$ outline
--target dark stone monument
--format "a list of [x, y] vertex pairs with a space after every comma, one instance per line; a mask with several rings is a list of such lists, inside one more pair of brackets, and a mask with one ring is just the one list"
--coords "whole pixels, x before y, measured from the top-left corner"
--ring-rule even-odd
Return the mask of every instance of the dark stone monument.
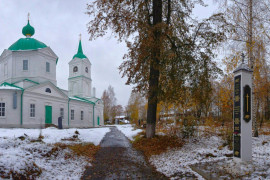
[[62, 118], [61, 115], [58, 119], [58, 129], [62, 129], [63, 128], [62, 125]]

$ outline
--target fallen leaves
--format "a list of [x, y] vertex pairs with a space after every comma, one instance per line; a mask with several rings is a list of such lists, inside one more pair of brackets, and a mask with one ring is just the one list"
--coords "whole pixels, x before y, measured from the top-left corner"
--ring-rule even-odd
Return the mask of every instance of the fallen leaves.
[[100, 148], [100, 146], [95, 146], [95, 145], [91, 143], [87, 143], [85, 144], [77, 144], [67, 145], [67, 147], [73, 151], [73, 153], [79, 156], [84, 156], [89, 158], [89, 160], [93, 160], [94, 156]]
[[25, 165], [23, 169], [18, 170], [12, 169], [9, 173], [5, 173], [5, 171], [2, 166], [0, 169], [0, 177], [6, 179], [20, 179], [18, 180], [25, 179], [35, 179], [40, 176], [41, 172], [42, 174], [42, 169], [39, 167], [33, 162], [25, 162]]
[[138, 150], [143, 152], [145, 156], [149, 159], [152, 155], [158, 155], [166, 151], [171, 148], [175, 148], [182, 147], [184, 143], [180, 138], [173, 136], [156, 136], [153, 138], [148, 138], [148, 139], [144, 136], [142, 137], [137, 137], [133, 143], [133, 147]]

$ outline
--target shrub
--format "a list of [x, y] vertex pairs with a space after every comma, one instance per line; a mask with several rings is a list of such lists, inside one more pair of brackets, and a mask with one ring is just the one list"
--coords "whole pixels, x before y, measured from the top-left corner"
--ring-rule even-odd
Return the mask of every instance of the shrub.
[[233, 148], [233, 128], [231, 127], [225, 127], [221, 128], [220, 132], [222, 140], [223, 140], [223, 145], [222, 145], [223, 147], [228, 146], [228, 147], [231, 151]]
[[181, 127], [182, 131], [181, 129], [182, 133], [182, 137], [185, 138], [191, 137], [194, 136], [196, 130], [195, 126], [197, 125], [196, 122], [195, 118], [191, 116], [186, 118], [182, 121], [182, 129]]

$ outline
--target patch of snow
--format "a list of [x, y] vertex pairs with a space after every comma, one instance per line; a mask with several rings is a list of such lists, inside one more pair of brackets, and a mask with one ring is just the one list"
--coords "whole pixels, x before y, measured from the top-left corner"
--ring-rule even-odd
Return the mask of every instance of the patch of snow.
[[[172, 179], [180, 179], [179, 174], [192, 174], [199, 179], [203, 179], [203, 177], [198, 174], [191, 169], [190, 166], [199, 163], [216, 161], [221, 160], [227, 164], [232, 164], [221, 169], [226, 169], [233, 174], [233, 173], [246, 172], [252, 172], [251, 179], [266, 179], [270, 179], [270, 136], [261, 135], [259, 138], [253, 138], [253, 158], [252, 163], [242, 163], [239, 166], [232, 158], [228, 158], [224, 155], [234, 153], [226, 147], [221, 150], [217, 149], [223, 142], [220, 137], [216, 136], [206, 137], [202, 136], [195, 141], [187, 142], [184, 146], [179, 149], [174, 149], [159, 155], [155, 155], [150, 158], [150, 163], [156, 167], [158, 171], [159, 171]], [[206, 156], [211, 153], [214, 157], [208, 157]]]
[[[198, 179], [203, 179], [200, 175], [193, 171], [189, 166], [190, 165], [195, 164], [201, 162], [210, 161], [224, 158], [224, 154], [230, 153], [230, 151], [226, 148], [222, 149], [221, 151], [217, 149], [220, 144], [221, 144], [221, 140], [218, 137], [204, 138], [202, 136], [198, 142], [191, 142], [184, 145], [181, 149], [177, 149], [171, 150], [160, 155], [155, 155], [150, 158], [150, 163], [154, 165], [157, 169], [159, 171], [166, 175], [166, 176], [171, 177], [176, 176], [178, 173], [185, 174], [187, 173], [195, 175]], [[206, 154], [208, 154], [211, 153], [215, 156], [217, 156], [216, 158], [212, 157], [210, 157], [206, 158]]]
[[[0, 129], [0, 172], [7, 174], [11, 171], [21, 172], [25, 168], [27, 164], [35, 164], [42, 169], [42, 173], [38, 179], [80, 179], [85, 169], [85, 166], [90, 166], [89, 160], [84, 157], [80, 157], [72, 154], [70, 149], [65, 149], [61, 150], [50, 156], [45, 155], [50, 152], [54, 146], [55, 143], [63, 143], [67, 144], [76, 143], [91, 143], [98, 145], [106, 133], [111, 130], [108, 128], [101, 128], [79, 129], [64, 129], [60, 130], [55, 128], [46, 128], [41, 131], [44, 137], [43, 142], [30, 142], [34, 139], [37, 139], [40, 133], [40, 129]], [[79, 132], [78, 141], [64, 141], [61, 139], [66, 139], [70, 138], [74, 135], [76, 130]], [[24, 136], [25, 140], [18, 139], [19, 136]]]
[[134, 126], [133, 128], [131, 124], [127, 124], [125, 125], [115, 125], [128, 139], [133, 140], [134, 140], [134, 136], [135, 136], [139, 133], [143, 131], [140, 129], [136, 129], [135, 131]]
[[[96, 145], [98, 145], [107, 132], [111, 131], [110, 130], [109, 128], [99, 128], [79, 129], [72, 128], [70, 129], [59, 129], [52, 127], [44, 129], [42, 129], [41, 132], [44, 137], [43, 141], [46, 143], [54, 144], [56, 143], [63, 142], [62, 139], [66, 139], [71, 137], [73, 136], [75, 131], [77, 130], [80, 134], [79, 135], [80, 142], [88, 143], [92, 143]], [[40, 133], [40, 129], [24, 129], [20, 128], [8, 129], [1, 129], [0, 127], [0, 139], [1, 137], [8, 138], [16, 138], [22, 136], [25, 134], [32, 138], [38, 138], [38, 137]]]
[[127, 116], [116, 116], [115, 118], [117, 119], [121, 118], [125, 118]]

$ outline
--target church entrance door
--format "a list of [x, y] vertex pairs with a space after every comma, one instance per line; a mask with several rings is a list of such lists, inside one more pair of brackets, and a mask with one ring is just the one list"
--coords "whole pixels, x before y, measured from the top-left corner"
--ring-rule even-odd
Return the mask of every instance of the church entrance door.
[[97, 121], [97, 125], [100, 125], [100, 119], [98, 115]]
[[45, 124], [51, 124], [52, 122], [52, 106], [45, 106]]

